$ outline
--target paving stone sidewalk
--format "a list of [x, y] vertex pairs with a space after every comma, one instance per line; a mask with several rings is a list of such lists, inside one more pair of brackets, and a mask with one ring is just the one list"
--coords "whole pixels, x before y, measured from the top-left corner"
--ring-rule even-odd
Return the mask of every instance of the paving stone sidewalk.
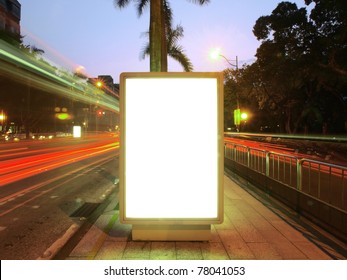
[[313, 260], [346, 259], [347, 245], [327, 237], [325, 233], [316, 228], [307, 225], [307, 223], [285, 213], [290, 213], [288, 209], [279, 207], [277, 203], [272, 204], [269, 200], [249, 191], [229, 176], [224, 175], [224, 223], [212, 226], [212, 239], [208, 242], [195, 242], [153, 241], [143, 242], [131, 240], [131, 225], [120, 224], [118, 217], [119, 213], [116, 206], [119, 202], [115, 198], [87, 233], [71, 252], [67, 259], [74, 260], [89, 260], [93, 259], [102, 260], [225, 260], [233, 259], [242, 260]]

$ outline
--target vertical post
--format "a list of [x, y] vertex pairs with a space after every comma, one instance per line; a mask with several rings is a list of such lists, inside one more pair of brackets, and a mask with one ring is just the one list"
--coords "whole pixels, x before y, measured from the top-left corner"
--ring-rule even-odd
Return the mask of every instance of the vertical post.
[[270, 165], [269, 167], [270, 163], [270, 153], [268, 152], [266, 152], [266, 176], [269, 177], [270, 171]]
[[162, 0], [150, 0], [150, 72], [161, 72], [161, 65], [162, 61], [161, 57], [162, 53], [162, 27], [161, 29], [162, 21]]
[[250, 165], [250, 156], [251, 150], [248, 146], [247, 151], [247, 166], [249, 169]]
[[297, 190], [300, 191], [302, 190], [302, 160], [297, 160]]
[[168, 28], [166, 25], [166, 19], [164, 13], [164, 9], [167, 7], [164, 7], [165, 3], [164, 0], [162, 0], [162, 4], [161, 25], [161, 32], [162, 30], [161, 38], [162, 36], [161, 43], [161, 72], [167, 72], [168, 70], [168, 60], [167, 51], [168, 53], [167, 46], [167, 32]]

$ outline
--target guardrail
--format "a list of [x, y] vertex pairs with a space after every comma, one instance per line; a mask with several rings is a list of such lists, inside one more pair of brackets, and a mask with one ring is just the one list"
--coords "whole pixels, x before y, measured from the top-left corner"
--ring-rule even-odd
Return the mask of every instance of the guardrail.
[[[346, 210], [347, 210], [347, 167], [313, 160], [307, 159], [300, 159], [298, 162], [298, 190], [311, 195], [323, 201], [329, 205]], [[317, 181], [317, 185], [313, 183]]]
[[230, 142], [225, 142], [224, 152], [226, 166], [256, 185], [261, 188], [269, 194], [274, 196], [301, 213], [312, 218], [320, 224], [328, 225], [337, 231], [343, 234], [345, 239], [347, 232], [347, 167], [330, 163], [304, 158], [299, 158], [295, 155], [285, 154], [247, 146]]

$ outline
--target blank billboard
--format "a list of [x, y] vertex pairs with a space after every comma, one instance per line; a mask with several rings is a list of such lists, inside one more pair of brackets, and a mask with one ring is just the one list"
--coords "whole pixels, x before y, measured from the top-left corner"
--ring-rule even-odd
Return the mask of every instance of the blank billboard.
[[121, 149], [120, 166], [120, 209], [121, 221], [125, 223], [181, 224], [208, 224], [221, 222], [223, 218], [223, 79], [222, 73], [152, 73], [122, 73], [120, 80]]

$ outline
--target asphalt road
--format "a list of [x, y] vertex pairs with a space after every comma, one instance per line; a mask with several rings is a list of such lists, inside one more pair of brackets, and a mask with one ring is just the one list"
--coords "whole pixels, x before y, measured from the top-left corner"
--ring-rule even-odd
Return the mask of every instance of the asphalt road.
[[[0, 259], [35, 259], [44, 258], [53, 253], [52, 245], [74, 233], [89, 222], [89, 217], [103, 205], [111, 194], [117, 191], [116, 179], [118, 175], [118, 148], [116, 144], [118, 140], [113, 137], [107, 139], [103, 138], [74, 141], [62, 141], [58, 143], [47, 142], [36, 145], [32, 144], [36, 148], [27, 148], [28, 144], [1, 146], [0, 181]], [[23, 148], [29, 153], [16, 157], [14, 153], [19, 151], [23, 152]], [[18, 167], [12, 170], [11, 165]], [[4, 183], [10, 178], [9, 183]], [[109, 144], [104, 142], [109, 140]]]

